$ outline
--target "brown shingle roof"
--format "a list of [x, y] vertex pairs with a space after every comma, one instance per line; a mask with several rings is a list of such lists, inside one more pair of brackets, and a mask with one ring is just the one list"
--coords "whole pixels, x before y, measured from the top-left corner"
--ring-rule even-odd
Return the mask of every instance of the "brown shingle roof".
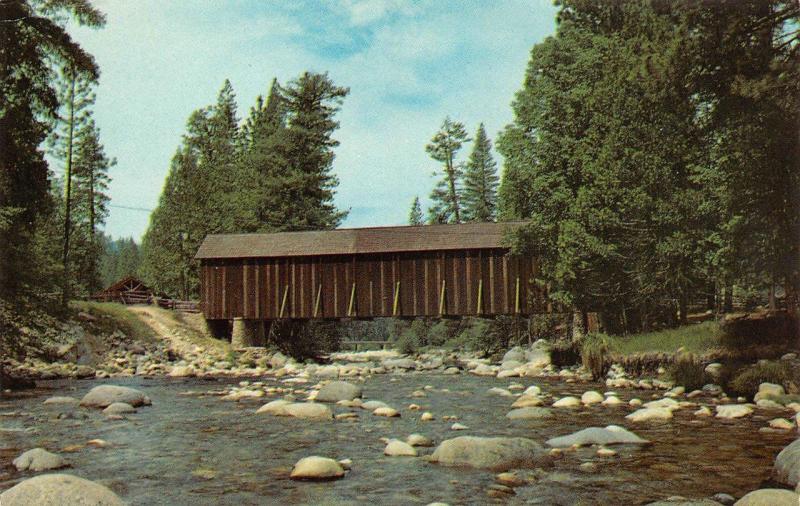
[[195, 258], [202, 259], [306, 256], [423, 251], [504, 248], [503, 240], [506, 230], [520, 226], [521, 222], [506, 223], [474, 223], [443, 225], [405, 226], [345, 229], [324, 231], [285, 232], [262, 234], [236, 234], [208, 235], [200, 247]]

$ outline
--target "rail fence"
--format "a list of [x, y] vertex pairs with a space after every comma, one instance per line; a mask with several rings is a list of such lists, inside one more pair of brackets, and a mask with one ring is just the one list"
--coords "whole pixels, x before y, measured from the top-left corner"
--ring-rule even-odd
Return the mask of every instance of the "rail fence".
[[128, 292], [123, 292], [115, 294], [105, 294], [91, 297], [91, 300], [102, 302], [115, 302], [127, 305], [150, 305], [157, 304], [159, 307], [180, 312], [192, 313], [196, 313], [200, 312], [200, 304], [196, 301], [188, 301], [154, 296], [149, 294]]

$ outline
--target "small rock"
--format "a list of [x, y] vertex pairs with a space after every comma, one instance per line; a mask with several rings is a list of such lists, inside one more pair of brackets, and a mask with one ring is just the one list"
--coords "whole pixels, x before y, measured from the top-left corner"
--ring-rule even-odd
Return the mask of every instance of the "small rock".
[[696, 416], [700, 416], [705, 417], [710, 416], [713, 414], [708, 406], [702, 406], [702, 407], [695, 411], [694, 414]]
[[527, 407], [511, 410], [506, 416], [507, 418], [512, 420], [531, 419], [538, 419], [549, 418], [553, 416], [552, 412], [549, 409], [540, 407]]
[[152, 404], [150, 400], [143, 392], [132, 388], [113, 385], [100, 385], [91, 389], [83, 398], [80, 403], [81, 406], [101, 408], [104, 408], [116, 402], [123, 402], [135, 407]]
[[335, 479], [343, 477], [345, 472], [341, 464], [335, 460], [328, 458], [316, 456], [310, 456], [302, 459], [297, 462], [290, 473], [290, 478], [295, 479], [302, 480], [306, 479], [311, 480], [322, 480]]
[[387, 445], [384, 450], [384, 455], [391, 456], [409, 456], [416, 457], [417, 453], [415, 449], [409, 444], [405, 442], [397, 440], [391, 440]]
[[429, 412], [423, 412], [420, 418], [421, 421], [431, 421], [435, 419], [433, 414]]
[[503, 472], [496, 475], [495, 480], [499, 483], [511, 487], [517, 487], [522, 486], [527, 484], [527, 482], [517, 474], [513, 472]]
[[34, 448], [23, 453], [12, 461], [18, 471], [28, 470], [36, 472], [61, 468], [68, 466], [68, 464], [61, 456], [49, 452], [41, 448]]
[[408, 436], [406, 440], [408, 444], [414, 447], [430, 447], [434, 445], [433, 441], [429, 438], [425, 436], [420, 434], [415, 433]]
[[452, 430], [467, 430], [470, 428], [469, 427], [460, 423], [456, 422], [457, 423], [452, 424], [450, 428]]
[[511, 407], [516, 408], [536, 407], [544, 404], [543, 400], [537, 396], [524, 394], [513, 403]]
[[598, 404], [604, 401], [603, 395], [598, 392], [594, 391], [588, 391], [583, 393], [581, 397], [581, 402], [586, 405]]
[[665, 408], [642, 408], [626, 416], [626, 419], [632, 422], [643, 422], [653, 420], [665, 420], [673, 418], [672, 410]]
[[571, 396], [567, 396], [560, 399], [554, 402], [552, 406], [556, 408], [570, 408], [577, 407], [581, 406], [581, 400], [575, 397]]
[[389, 407], [379, 407], [373, 411], [373, 415], [387, 417], [400, 417], [400, 412], [393, 408]]
[[42, 404], [70, 404], [68, 405], [74, 404], [78, 404], [79, 400], [75, 398], [67, 396], [56, 396], [46, 399]]
[[794, 423], [784, 418], [777, 418], [769, 421], [769, 426], [776, 429], [785, 430], [790, 430], [794, 428]]
[[729, 405], [718, 405], [716, 408], [716, 417], [728, 419], [744, 417], [752, 414], [753, 410], [752, 406], [741, 404], [733, 404]]
[[115, 402], [105, 408], [102, 412], [106, 414], [120, 414], [135, 413], [137, 409], [129, 404], [121, 402]]
[[609, 457], [616, 456], [617, 452], [611, 449], [607, 448], [601, 448], [597, 450], [596, 455], [600, 457]]

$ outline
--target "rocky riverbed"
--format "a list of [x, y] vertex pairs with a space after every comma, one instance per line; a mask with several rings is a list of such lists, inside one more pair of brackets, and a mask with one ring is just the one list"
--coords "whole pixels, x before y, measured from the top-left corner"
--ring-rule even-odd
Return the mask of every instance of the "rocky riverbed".
[[[4, 394], [0, 402], [0, 492], [47, 473], [65, 473], [90, 480], [129, 504], [426, 504], [438, 502], [450, 504], [646, 504], [676, 496], [729, 503], [756, 489], [782, 485], [771, 482], [775, 456], [796, 438], [793, 406], [767, 404], [753, 405], [727, 398], [715, 390], [688, 392], [657, 380], [628, 379], [614, 372], [606, 383], [592, 383], [581, 370], [531, 365], [542, 357], [534, 351], [517, 350], [499, 365], [469, 358], [455, 363], [444, 353], [414, 360], [388, 352], [337, 355], [329, 366], [295, 364], [280, 356], [263, 357], [262, 365], [237, 371], [248, 376], [219, 376], [187, 362], [175, 377], [132, 376], [106, 379], [40, 381], [36, 390]], [[130, 397], [113, 395], [99, 403], [97, 390], [85, 398], [94, 387], [111, 384], [132, 387], [141, 393]], [[18, 464], [42, 462], [45, 469], [34, 470]], [[777, 394], [767, 385], [760, 401]], [[50, 454], [22, 455], [37, 447]], [[591, 427], [573, 438], [557, 439]], [[354, 388], [329, 382], [344, 380]]]

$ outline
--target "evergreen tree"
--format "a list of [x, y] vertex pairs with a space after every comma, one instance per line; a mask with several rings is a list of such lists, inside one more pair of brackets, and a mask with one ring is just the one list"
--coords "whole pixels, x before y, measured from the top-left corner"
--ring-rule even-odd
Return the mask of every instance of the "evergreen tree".
[[125, 238], [115, 239], [100, 233], [99, 240], [103, 248], [103, 253], [100, 264], [101, 281], [102, 287], [107, 287], [119, 280], [125, 277], [132, 276], [138, 276], [141, 259], [138, 245], [133, 238]]
[[489, 222], [495, 220], [497, 215], [497, 190], [498, 184], [497, 167], [491, 153], [491, 142], [486, 133], [483, 123], [481, 123], [475, 137], [472, 151], [464, 172], [463, 195], [462, 199], [464, 216], [467, 221]]
[[12, 296], [24, 289], [35, 290], [47, 286], [51, 279], [39, 271], [51, 261], [35, 248], [38, 227], [44, 227], [53, 203], [49, 194], [48, 167], [40, 147], [50, 130], [61, 102], [54, 84], [57, 80], [55, 68], [69, 68], [91, 80], [96, 80], [99, 71], [92, 57], [73, 41], [60, 22], [69, 15], [81, 26], [101, 27], [105, 17], [86, 0], [73, 0], [69, 2], [36, 2], [24, 0], [14, 0], [0, 5], [0, 92], [3, 99], [0, 105], [0, 243], [0, 295]]
[[[440, 129], [434, 136], [426, 147], [426, 151], [432, 159], [442, 164], [441, 177], [431, 194], [432, 205], [429, 211], [429, 220], [433, 223], [462, 223], [461, 208], [461, 179], [463, 175], [463, 166], [456, 161], [456, 157], [464, 142], [469, 140], [463, 124], [446, 117]], [[434, 175], [439, 173], [435, 170]]]
[[306, 72], [290, 83], [283, 91], [287, 127], [276, 130], [275, 141], [276, 170], [266, 179], [264, 195], [268, 201], [261, 209], [263, 225], [271, 230], [307, 230], [336, 228], [348, 212], [336, 209], [333, 200], [338, 178], [331, 173], [334, 156], [333, 149], [339, 143], [331, 136], [340, 124], [333, 119], [350, 89], [335, 85], [326, 74], [317, 74]]
[[420, 201], [418, 196], [415, 196], [413, 201], [409, 215], [409, 224], [414, 226], [423, 225], [423, 218]]

